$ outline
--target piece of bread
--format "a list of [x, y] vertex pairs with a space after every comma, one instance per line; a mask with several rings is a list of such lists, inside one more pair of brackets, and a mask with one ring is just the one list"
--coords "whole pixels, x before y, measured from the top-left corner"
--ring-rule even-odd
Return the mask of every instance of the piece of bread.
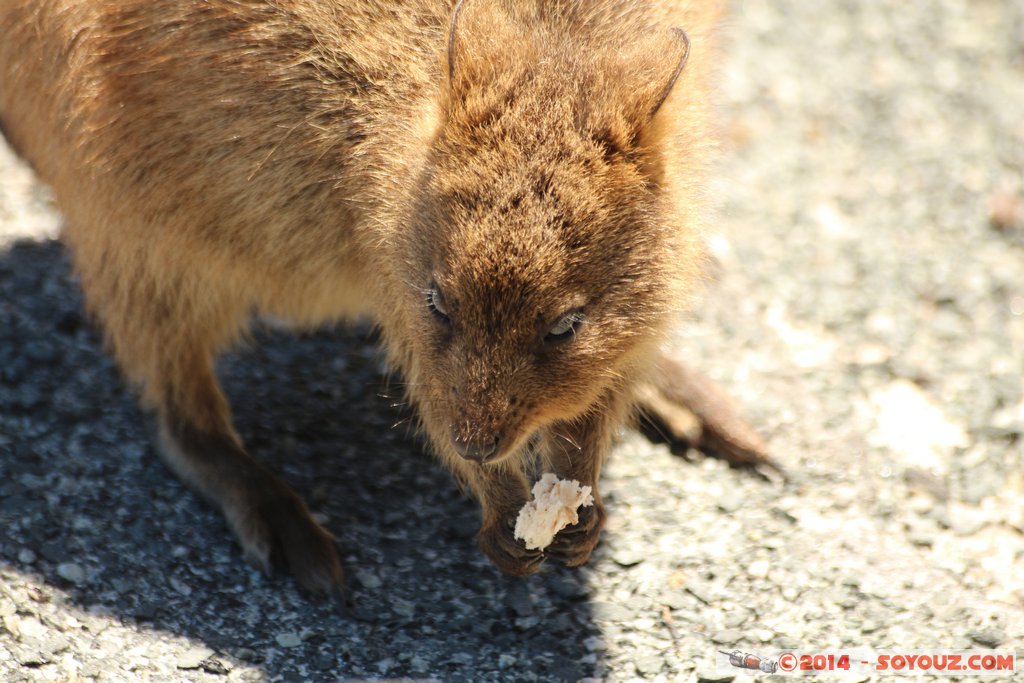
[[545, 473], [532, 488], [533, 499], [525, 504], [518, 514], [514, 531], [514, 538], [524, 540], [527, 549], [543, 549], [550, 545], [558, 531], [578, 521], [578, 507], [594, 505], [591, 486], [582, 485], [574, 480], [560, 480], [554, 473]]

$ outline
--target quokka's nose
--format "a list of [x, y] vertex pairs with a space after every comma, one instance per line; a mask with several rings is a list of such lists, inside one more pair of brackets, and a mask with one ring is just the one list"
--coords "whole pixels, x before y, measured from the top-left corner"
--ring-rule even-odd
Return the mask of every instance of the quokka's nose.
[[495, 454], [498, 450], [500, 439], [498, 435], [482, 435], [467, 439], [459, 435], [453, 427], [452, 432], [452, 442], [456, 450], [463, 458], [479, 462], [484, 462]]

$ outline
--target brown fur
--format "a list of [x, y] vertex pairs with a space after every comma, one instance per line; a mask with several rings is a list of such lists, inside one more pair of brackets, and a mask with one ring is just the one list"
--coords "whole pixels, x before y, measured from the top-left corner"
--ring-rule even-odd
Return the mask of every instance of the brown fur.
[[[0, 114], [13, 141], [55, 189], [83, 288], [123, 370], [161, 417], [166, 459], [178, 473], [223, 507], [247, 552], [264, 565], [278, 551], [307, 586], [328, 587], [342, 576], [330, 536], [313, 522], [294, 492], [245, 454], [213, 371], [214, 358], [243, 334], [253, 313], [273, 315], [306, 327], [367, 313], [375, 320], [436, 452], [478, 496], [483, 508], [482, 547], [503, 570], [528, 574], [544, 559], [513, 539], [506, 523], [528, 496], [524, 453], [533, 445], [558, 474], [595, 485], [614, 431], [629, 416], [634, 388], [657, 363], [657, 345], [683, 305], [699, 267], [704, 175], [712, 140], [707, 123], [708, 82], [719, 1], [467, 0], [458, 16], [449, 57], [450, 1], [205, 0], [167, 3], [138, 0], [0, 0]], [[599, 496], [595, 511], [546, 553], [575, 566], [588, 559], [605, 517]], [[573, 308], [587, 316], [573, 339], [559, 344], [544, 339], [560, 315]], [[495, 462], [474, 463], [459, 454], [459, 446], [495, 439], [501, 444]], [[663, 106], [657, 107], [682, 55], [679, 26], [692, 42], [689, 60]], [[443, 295], [449, 322], [430, 313], [425, 297], [435, 281]]]

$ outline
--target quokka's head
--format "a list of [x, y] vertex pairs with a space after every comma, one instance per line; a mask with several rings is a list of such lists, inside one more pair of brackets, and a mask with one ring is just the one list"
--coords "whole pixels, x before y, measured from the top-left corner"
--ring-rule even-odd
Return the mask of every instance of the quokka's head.
[[472, 460], [494, 462], [518, 452], [540, 430], [599, 408], [609, 392], [619, 391], [683, 305], [682, 298], [698, 266], [696, 199], [686, 166], [699, 175], [702, 158], [678, 159], [687, 150], [696, 155], [701, 145], [681, 138], [698, 130], [701, 102], [687, 101], [685, 63], [690, 44], [686, 36], [663, 28], [655, 37], [630, 36], [618, 42], [579, 35], [552, 21], [545, 30], [521, 28], [525, 22], [505, 16], [461, 24], [453, 32], [440, 117], [402, 248], [411, 278], [404, 317], [416, 327], [410, 348], [420, 414], [438, 446]]

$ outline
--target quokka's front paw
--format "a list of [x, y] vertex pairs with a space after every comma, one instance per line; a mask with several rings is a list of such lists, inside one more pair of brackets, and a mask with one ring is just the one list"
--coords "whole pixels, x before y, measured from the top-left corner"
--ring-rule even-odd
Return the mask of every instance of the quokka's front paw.
[[515, 513], [498, 517], [493, 523], [484, 525], [477, 537], [479, 547], [498, 568], [507, 573], [517, 576], [525, 576], [538, 572], [545, 558], [540, 550], [526, 548], [523, 540], [514, 539]]
[[606, 511], [600, 500], [596, 500], [592, 506], [582, 507], [578, 510], [579, 521], [559, 531], [551, 544], [544, 551], [545, 555], [562, 562], [569, 567], [577, 567], [587, 562], [598, 542], [607, 517]]
[[227, 511], [227, 516], [239, 539], [248, 558], [267, 573], [273, 565], [287, 567], [303, 587], [315, 593], [340, 594], [343, 588], [343, 572], [334, 537], [311, 517], [304, 503], [296, 494], [288, 490]]

